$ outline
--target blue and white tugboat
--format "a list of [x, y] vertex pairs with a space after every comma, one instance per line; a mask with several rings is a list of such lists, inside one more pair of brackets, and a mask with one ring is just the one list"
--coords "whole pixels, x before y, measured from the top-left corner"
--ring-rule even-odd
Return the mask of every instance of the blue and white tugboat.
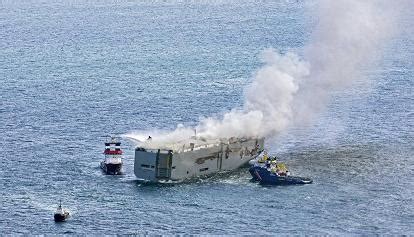
[[284, 163], [277, 162], [276, 157], [270, 157], [265, 151], [264, 154], [249, 162], [250, 166], [249, 171], [252, 176], [252, 181], [257, 181], [263, 185], [286, 185], [305, 184], [309, 184], [313, 182], [311, 178], [300, 177], [296, 176], [291, 176], [289, 171]]
[[63, 209], [61, 205], [61, 200], [59, 204], [59, 205], [54, 214], [54, 221], [57, 222], [63, 222], [67, 220], [70, 216], [70, 214], [67, 210]]
[[115, 175], [122, 174], [122, 154], [120, 138], [118, 137], [108, 136], [108, 138], [106, 142], [105, 143], [105, 148], [104, 153], [105, 157], [103, 161], [101, 161], [100, 166], [102, 169], [106, 174]]

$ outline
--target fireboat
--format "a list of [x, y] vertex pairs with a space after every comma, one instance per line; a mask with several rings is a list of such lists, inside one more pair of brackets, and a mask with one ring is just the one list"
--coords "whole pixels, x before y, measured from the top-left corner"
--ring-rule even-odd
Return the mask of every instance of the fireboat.
[[249, 171], [252, 176], [252, 181], [254, 182], [258, 181], [261, 185], [285, 185], [306, 184], [310, 184], [314, 181], [311, 178], [295, 176], [290, 175], [290, 173], [287, 169], [286, 165], [284, 163], [278, 162], [275, 156], [269, 156], [265, 150], [263, 154], [252, 160], [248, 162], [251, 166], [249, 169]]
[[112, 175], [117, 175], [122, 174], [122, 157], [123, 151], [122, 153], [121, 146], [120, 137], [108, 136], [106, 141], [105, 144], [105, 148], [104, 153], [105, 157], [103, 161], [101, 161], [100, 166], [103, 171], [107, 174]]

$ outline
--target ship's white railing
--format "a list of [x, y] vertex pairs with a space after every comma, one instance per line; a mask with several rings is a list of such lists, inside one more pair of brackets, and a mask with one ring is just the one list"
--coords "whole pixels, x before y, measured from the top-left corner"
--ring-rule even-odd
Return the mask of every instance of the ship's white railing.
[[222, 145], [229, 145], [233, 144], [247, 141], [249, 139], [241, 138], [243, 139], [237, 138], [232, 138], [230, 139], [225, 139], [209, 140], [203, 139], [192, 139], [171, 144], [159, 144], [151, 142], [148, 142], [141, 147], [145, 148], [148, 152], [158, 152], [158, 150], [171, 150], [175, 153], [180, 153], [200, 150], [202, 149], [209, 148], [218, 147]]
[[186, 152], [200, 150], [204, 148], [210, 148], [219, 146], [221, 144], [207, 144], [194, 146], [194, 148], [191, 147], [191, 146], [188, 148], [187, 149], [185, 143], [180, 151], [179, 149], [179, 152]]

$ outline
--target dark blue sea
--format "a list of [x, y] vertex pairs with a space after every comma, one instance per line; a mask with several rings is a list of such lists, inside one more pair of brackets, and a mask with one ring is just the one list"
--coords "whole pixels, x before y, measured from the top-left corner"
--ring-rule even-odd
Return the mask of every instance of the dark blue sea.
[[[353, 235], [414, 234], [414, 32], [412, 11], [400, 18], [400, 29], [381, 50], [381, 56], [373, 67], [364, 68], [364, 78], [343, 90], [333, 92], [325, 110], [318, 114], [309, 126], [291, 129], [267, 140], [266, 147], [288, 165], [293, 174], [314, 178], [311, 185], [264, 187], [251, 182], [247, 168], [175, 185], [150, 185], [137, 182], [133, 172], [134, 143], [123, 139], [125, 175], [121, 176], [104, 176], [98, 166], [103, 154], [105, 134], [125, 134], [136, 130], [173, 129], [179, 124], [195, 126], [200, 118], [219, 114], [243, 105], [243, 92], [261, 63], [258, 56], [264, 49], [272, 47], [281, 51], [301, 51], [309, 39], [316, 20], [310, 12], [316, 1], [264, 0], [260, 1], [122, 0], [0, 0], [0, 133], [1, 137], [0, 188], [0, 234], [268, 234], [327, 235], [348, 234]], [[72, 218], [62, 225], [53, 222], [53, 214], [59, 199], [72, 213]]]

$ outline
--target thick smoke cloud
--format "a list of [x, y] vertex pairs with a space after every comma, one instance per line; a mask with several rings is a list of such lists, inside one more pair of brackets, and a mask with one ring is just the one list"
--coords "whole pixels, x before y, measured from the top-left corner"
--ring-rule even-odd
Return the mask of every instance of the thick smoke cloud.
[[241, 110], [234, 110], [225, 114], [223, 119], [220, 120], [212, 118], [203, 119], [197, 129], [201, 135], [207, 137], [263, 137], [276, 134], [287, 127], [292, 120], [294, 111], [292, 105], [299, 88], [297, 81], [309, 75], [309, 67], [308, 63], [301, 61], [297, 55], [290, 53], [282, 55], [272, 49], [268, 49], [263, 52], [261, 56], [262, 60], [265, 64], [262, 68], [258, 70], [251, 85], [246, 89], [244, 108]]
[[295, 97], [295, 103], [292, 105], [295, 109], [295, 122], [307, 122], [321, 110], [324, 108], [331, 92], [335, 90], [342, 90], [347, 88], [352, 82], [362, 78], [361, 69], [368, 69], [375, 60], [381, 57], [381, 53], [387, 41], [394, 33], [398, 12], [393, 11], [403, 4], [403, 2], [393, 1], [376, 1], [342, 0], [335, 1], [325, 0], [320, 0], [317, 11], [318, 18], [318, 23], [312, 34], [310, 42], [304, 49], [305, 53], [304, 58], [308, 61], [311, 66], [311, 72], [309, 76], [298, 82], [300, 89]]
[[[381, 54], [382, 47], [395, 30], [395, 22], [398, 12], [397, 8], [407, 3], [403, 1], [319, 0], [315, 11], [317, 24], [313, 30], [310, 41], [304, 48], [303, 57], [293, 53], [280, 54], [276, 49], [266, 49], [261, 55], [264, 66], [257, 71], [251, 84], [246, 90], [245, 95], [244, 106], [224, 114], [222, 118], [203, 118], [195, 128], [187, 128], [180, 126], [175, 131], [157, 133], [163, 137], [159, 142], [171, 142], [184, 139], [194, 135], [194, 129], [196, 129], [199, 136], [213, 139], [235, 137], [265, 137], [274, 136], [292, 126], [302, 125], [310, 122], [325, 106], [332, 91], [345, 89], [355, 80], [361, 78], [361, 68], [367, 69]], [[128, 135], [138, 139], [145, 137], [136, 134]]]

